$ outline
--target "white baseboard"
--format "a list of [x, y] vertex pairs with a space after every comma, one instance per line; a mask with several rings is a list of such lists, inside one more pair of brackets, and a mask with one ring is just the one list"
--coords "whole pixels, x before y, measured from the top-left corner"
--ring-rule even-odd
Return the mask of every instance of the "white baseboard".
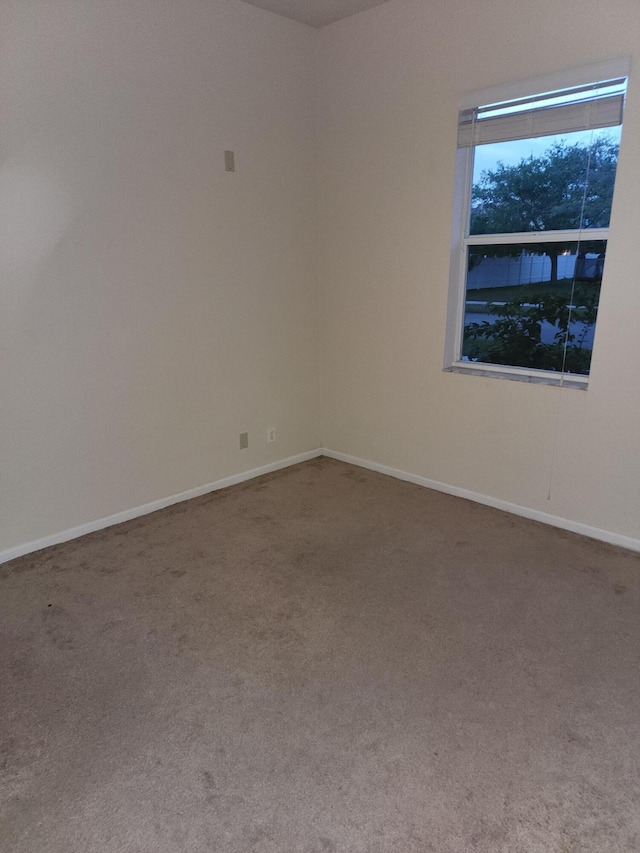
[[594, 527], [469, 490], [443, 483], [384, 465], [325, 448], [318, 448], [212, 482], [190, 490], [142, 505], [26, 543], [0, 551], [0, 564], [24, 555], [151, 513], [169, 506], [303, 462], [322, 455], [455, 496], [469, 500], [634, 551], [640, 552], [640, 540], [610, 531]]
[[0, 551], [0, 564], [35, 551], [71, 540], [79, 537], [156, 511], [167, 507], [238, 483], [315, 458], [323, 454], [321, 449], [314, 450], [299, 454], [256, 468], [236, 474], [196, 488], [107, 516], [42, 538]]
[[428, 488], [466, 499], [517, 515], [634, 551], [640, 552], [640, 539], [638, 539], [567, 519], [486, 495], [426, 478], [384, 465], [325, 448], [320, 452], [325, 456], [384, 474]]

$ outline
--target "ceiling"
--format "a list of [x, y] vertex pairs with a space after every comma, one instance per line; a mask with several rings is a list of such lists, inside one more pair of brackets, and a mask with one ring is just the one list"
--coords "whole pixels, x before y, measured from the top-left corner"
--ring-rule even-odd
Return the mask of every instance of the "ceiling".
[[244, 0], [252, 5], [271, 11], [288, 18], [319, 28], [356, 13], [382, 4], [385, 0]]

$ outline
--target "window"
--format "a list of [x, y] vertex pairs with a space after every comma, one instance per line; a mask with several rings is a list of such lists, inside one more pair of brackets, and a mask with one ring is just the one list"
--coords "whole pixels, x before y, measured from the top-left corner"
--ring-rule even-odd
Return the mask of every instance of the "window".
[[456, 370], [585, 387], [589, 373], [606, 252], [627, 78], [619, 75], [577, 85], [538, 89], [516, 98], [478, 100], [460, 111], [451, 266], [451, 286], [445, 368]]

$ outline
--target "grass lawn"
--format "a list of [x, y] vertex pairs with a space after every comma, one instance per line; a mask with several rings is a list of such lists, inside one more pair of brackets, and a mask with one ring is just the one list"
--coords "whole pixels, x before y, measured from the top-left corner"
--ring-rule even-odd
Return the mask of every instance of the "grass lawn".
[[[553, 295], [566, 295], [568, 299], [571, 295], [573, 283], [573, 279], [565, 279], [553, 284], [542, 282], [523, 285], [518, 285], [467, 290], [466, 295], [467, 301], [492, 302], [510, 302], [514, 301], [533, 302], [537, 301], [535, 297], [546, 294]], [[600, 285], [589, 285], [594, 288], [594, 293], [599, 294]], [[469, 306], [470, 310], [475, 306]], [[477, 307], [483, 309], [483, 305]]]

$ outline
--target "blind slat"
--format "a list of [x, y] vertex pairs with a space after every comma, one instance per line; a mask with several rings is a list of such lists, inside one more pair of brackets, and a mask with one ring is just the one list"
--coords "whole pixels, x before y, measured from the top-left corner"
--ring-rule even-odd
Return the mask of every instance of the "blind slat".
[[572, 103], [547, 106], [484, 119], [478, 118], [477, 109], [464, 110], [460, 113], [458, 131], [458, 147], [539, 137], [543, 136], [616, 126], [621, 124], [624, 102], [624, 94], [615, 94]]

